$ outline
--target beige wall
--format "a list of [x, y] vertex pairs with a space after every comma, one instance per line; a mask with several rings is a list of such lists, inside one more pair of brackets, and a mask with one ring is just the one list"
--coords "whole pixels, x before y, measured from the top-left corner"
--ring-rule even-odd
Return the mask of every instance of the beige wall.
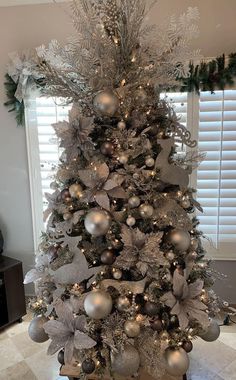
[[[5, 99], [3, 83], [8, 59], [8, 53], [34, 47], [47, 42], [55, 38], [63, 42], [72, 32], [69, 17], [61, 5], [41, 5], [10, 7], [0, 8], [0, 34], [1, 38], [0, 49], [0, 79], [2, 84], [0, 88], [0, 172], [1, 176], [0, 195], [0, 223], [6, 236], [6, 253], [13, 257], [21, 259], [24, 264], [24, 269], [28, 270], [34, 261], [31, 213], [27, 158], [25, 138], [25, 132], [23, 128], [17, 128], [12, 114], [8, 114], [3, 105]], [[159, 6], [151, 12], [150, 21], [159, 23], [164, 17], [173, 13], [180, 13], [189, 6], [198, 6], [201, 13], [200, 28], [201, 32], [199, 39], [194, 42], [194, 46], [202, 49], [202, 53], [206, 56], [214, 56], [223, 52], [227, 54], [236, 50], [236, 26], [235, 22], [236, 14], [236, 0], [227, 0], [223, 2], [219, 0], [159, 0]], [[236, 297], [232, 280], [225, 281], [225, 287], [219, 286], [219, 292], [236, 304]], [[232, 279], [236, 269], [236, 262], [230, 263], [215, 263], [221, 272], [226, 272]]]

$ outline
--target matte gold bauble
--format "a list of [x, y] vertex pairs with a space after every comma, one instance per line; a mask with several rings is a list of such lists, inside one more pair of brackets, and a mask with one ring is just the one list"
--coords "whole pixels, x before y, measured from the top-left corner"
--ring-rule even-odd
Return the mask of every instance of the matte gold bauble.
[[86, 229], [91, 235], [96, 236], [100, 236], [105, 235], [108, 231], [110, 227], [111, 222], [111, 218], [107, 211], [101, 210], [92, 210], [86, 215], [84, 223]]
[[122, 271], [119, 269], [114, 269], [112, 273], [114, 279], [119, 280], [122, 278]]
[[122, 155], [121, 153], [118, 157], [119, 162], [124, 165], [127, 164], [128, 160], [128, 158], [127, 154], [122, 153]]
[[101, 114], [105, 116], [109, 116], [110, 117], [114, 115], [119, 107], [119, 100], [117, 96], [111, 91], [107, 90], [103, 90], [99, 92], [98, 92], [94, 98], [93, 103], [94, 108], [96, 112]]
[[109, 293], [99, 290], [94, 290], [96, 291], [91, 291], [86, 297], [84, 303], [84, 309], [88, 316], [94, 319], [102, 319], [108, 316], [110, 313], [112, 309], [112, 299]]
[[131, 208], [135, 208], [139, 206], [141, 201], [140, 202], [140, 198], [139, 197], [134, 195], [135, 196], [133, 196], [128, 199], [128, 203]]
[[145, 160], [145, 165], [148, 167], [153, 167], [155, 163], [155, 160], [151, 157], [147, 157]]
[[142, 217], [142, 218], [146, 219], [152, 217], [154, 210], [152, 206], [148, 204], [141, 204], [139, 208], [139, 212]]
[[118, 311], [123, 312], [127, 311], [130, 307], [130, 301], [128, 297], [124, 296], [119, 296], [117, 299], [116, 304], [116, 309], [117, 307]]
[[191, 239], [189, 234], [188, 231], [177, 229], [173, 229], [169, 234], [169, 238], [170, 242], [177, 250], [181, 251], [185, 251], [189, 248]]
[[126, 344], [122, 350], [121, 348], [119, 352], [112, 352], [111, 355], [111, 367], [114, 372], [122, 376], [131, 376], [137, 373], [138, 370], [140, 365], [140, 356], [138, 351], [134, 346], [130, 344]]
[[131, 227], [135, 225], [136, 221], [136, 219], [134, 217], [130, 216], [126, 219], [126, 224]]
[[124, 330], [127, 336], [131, 338], [137, 337], [140, 333], [140, 324], [135, 320], [127, 320], [124, 325]]
[[42, 343], [48, 340], [49, 338], [49, 337], [46, 333], [43, 327], [46, 322], [48, 322], [48, 318], [47, 318], [44, 316], [37, 316], [31, 321], [29, 326], [28, 329], [28, 333], [30, 337], [33, 341], [38, 343]]
[[168, 348], [165, 352], [164, 356], [166, 369], [169, 374], [173, 376], [183, 376], [187, 371], [189, 367], [189, 358], [186, 352], [183, 348], [174, 349]]
[[82, 185], [76, 184], [72, 184], [69, 188], [69, 192], [72, 198], [77, 198], [77, 199], [81, 198], [83, 191], [82, 187], [80, 186]]

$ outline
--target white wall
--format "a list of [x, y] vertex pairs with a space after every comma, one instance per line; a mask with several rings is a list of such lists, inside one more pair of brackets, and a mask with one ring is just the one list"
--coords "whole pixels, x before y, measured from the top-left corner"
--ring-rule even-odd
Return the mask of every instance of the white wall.
[[[72, 29], [66, 8], [59, 5], [42, 4], [0, 8], [0, 34], [1, 38], [0, 49], [0, 79], [2, 84], [0, 88], [0, 172], [1, 176], [0, 195], [0, 223], [2, 227], [6, 242], [5, 254], [23, 260], [24, 270], [28, 270], [34, 260], [31, 212], [25, 134], [24, 128], [16, 127], [14, 116], [8, 113], [2, 102], [6, 101], [3, 84], [9, 53], [16, 50], [20, 51], [25, 49], [34, 47], [47, 42], [54, 38], [63, 41], [72, 33]], [[193, 45], [202, 49], [202, 53], [208, 57], [223, 53], [229, 53], [236, 50], [235, 38], [236, 32], [236, 0], [227, 0], [223, 2], [219, 0], [159, 0], [159, 6], [151, 12], [150, 21], [158, 23], [169, 14], [182, 12], [189, 6], [198, 6], [201, 13], [200, 27], [201, 31], [200, 37]], [[226, 284], [225, 288], [219, 287], [219, 292], [236, 304], [235, 287], [230, 279]], [[232, 280], [236, 269], [236, 262], [232, 263], [215, 263], [221, 272], [226, 272]], [[32, 288], [28, 288], [26, 292], [31, 292]]]

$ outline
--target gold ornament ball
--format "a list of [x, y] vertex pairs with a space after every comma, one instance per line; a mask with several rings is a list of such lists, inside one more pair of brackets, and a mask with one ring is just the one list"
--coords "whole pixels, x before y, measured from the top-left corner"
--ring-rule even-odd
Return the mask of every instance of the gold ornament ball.
[[109, 293], [99, 290], [94, 290], [96, 291], [91, 291], [86, 297], [84, 301], [84, 307], [86, 314], [90, 317], [94, 319], [102, 319], [108, 316], [110, 313], [112, 309], [112, 299]]
[[148, 167], [153, 167], [155, 163], [155, 160], [151, 157], [147, 157], [145, 161], [145, 165]]
[[130, 216], [126, 219], [126, 224], [130, 227], [134, 226], [136, 222], [136, 219], [134, 217]]
[[185, 251], [189, 248], [191, 240], [190, 235], [187, 231], [178, 229], [175, 229], [170, 232], [169, 237], [170, 242], [177, 250], [181, 251]]
[[138, 351], [134, 346], [130, 344], [126, 344], [123, 349], [122, 349], [118, 352], [111, 352], [111, 366], [113, 371], [118, 374], [122, 376], [131, 376], [137, 373], [138, 370], [140, 365], [140, 356]]
[[128, 297], [124, 296], [119, 296], [116, 302], [116, 307], [118, 311], [122, 312], [127, 311], [130, 307], [130, 301]]
[[118, 129], [120, 130], [124, 130], [126, 127], [126, 123], [123, 121], [119, 121], [117, 125]]
[[152, 217], [154, 210], [152, 206], [148, 204], [142, 204], [139, 208], [139, 212], [142, 218], [146, 219]]
[[125, 154], [120, 154], [118, 157], [119, 162], [124, 165], [127, 164], [128, 160], [128, 156]]
[[103, 91], [98, 92], [94, 98], [93, 101], [93, 105], [96, 112], [101, 114], [105, 116], [109, 116], [110, 117], [114, 115], [119, 107], [119, 100], [117, 96], [111, 91], [105, 90], [101, 90]]
[[140, 202], [140, 198], [139, 197], [134, 195], [135, 196], [131, 196], [128, 200], [128, 203], [131, 208], [135, 208], [139, 206], [141, 201]]
[[76, 184], [72, 184], [69, 188], [69, 192], [72, 198], [76, 198], [78, 199], [82, 196], [83, 190], [81, 186], [82, 185]]
[[215, 320], [211, 320], [210, 324], [206, 332], [204, 332], [198, 335], [205, 341], [208, 342], [212, 342], [218, 339], [218, 338], [220, 334], [220, 328], [218, 324]]
[[122, 277], [122, 271], [119, 269], [114, 269], [112, 275], [113, 273], [113, 278], [117, 280], [120, 280]]
[[43, 326], [44, 326], [47, 321], [48, 323], [48, 318], [47, 318], [44, 316], [37, 316], [31, 321], [29, 326], [28, 329], [28, 333], [30, 337], [34, 342], [38, 343], [42, 343], [48, 340], [49, 338], [49, 337], [46, 333]]
[[100, 236], [105, 235], [108, 231], [110, 227], [111, 222], [111, 218], [107, 211], [101, 210], [92, 210], [86, 215], [84, 223], [86, 228], [87, 232], [94, 236]]
[[166, 369], [169, 374], [173, 376], [183, 376], [187, 371], [189, 367], [189, 358], [186, 352], [183, 348], [175, 349], [167, 348], [164, 355]]
[[133, 320], [129, 320], [125, 322], [124, 326], [124, 330], [127, 336], [131, 338], [137, 337], [140, 333], [140, 325], [137, 321]]

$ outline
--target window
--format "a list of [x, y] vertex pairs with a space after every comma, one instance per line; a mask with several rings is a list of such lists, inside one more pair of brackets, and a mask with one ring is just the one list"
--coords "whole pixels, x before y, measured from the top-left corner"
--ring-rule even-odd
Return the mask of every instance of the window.
[[[197, 170], [191, 175], [191, 186], [197, 189], [197, 199], [201, 204], [204, 210], [204, 214], [198, 213], [198, 217], [201, 223], [200, 228], [209, 239], [209, 243], [206, 243], [206, 250], [216, 259], [236, 259], [234, 248], [236, 241], [236, 90], [227, 90], [223, 91], [217, 91], [213, 94], [204, 91], [199, 96], [195, 94], [175, 93], [161, 94], [162, 99], [166, 97], [173, 104], [182, 124], [187, 125], [191, 132], [192, 138], [198, 140], [198, 149], [206, 153], [206, 157]], [[31, 192], [33, 212], [33, 218], [35, 247], [37, 247], [40, 231], [44, 229], [42, 218], [42, 213], [45, 206], [44, 192], [52, 191], [50, 187], [51, 168], [57, 164], [60, 154], [56, 137], [51, 124], [68, 118], [69, 106], [63, 106], [59, 100], [44, 98], [36, 98], [28, 101], [26, 116], [27, 120], [27, 137], [30, 175], [31, 179]]]

